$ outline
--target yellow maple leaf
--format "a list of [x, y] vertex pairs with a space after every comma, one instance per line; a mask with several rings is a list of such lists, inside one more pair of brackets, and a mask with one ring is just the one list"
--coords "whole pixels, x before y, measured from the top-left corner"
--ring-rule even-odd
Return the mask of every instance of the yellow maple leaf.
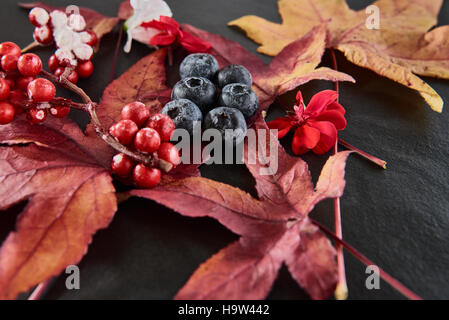
[[[256, 16], [246, 16], [230, 22], [230, 26], [237, 26], [245, 31], [250, 38], [261, 45], [257, 51], [269, 55], [276, 55], [288, 44], [302, 37], [317, 25], [327, 23], [329, 35], [326, 46], [342, 51], [348, 60], [357, 65], [366, 68], [419, 92], [434, 111], [441, 112], [443, 107], [443, 101], [437, 92], [415, 74], [449, 79], [449, 26], [443, 26], [430, 31], [428, 30], [437, 24], [437, 17], [442, 5], [442, 0], [378, 0], [367, 10], [355, 11], [349, 8], [345, 0], [278, 0], [279, 10], [283, 23], [279, 25]], [[378, 14], [378, 28], [371, 28], [368, 20]]]

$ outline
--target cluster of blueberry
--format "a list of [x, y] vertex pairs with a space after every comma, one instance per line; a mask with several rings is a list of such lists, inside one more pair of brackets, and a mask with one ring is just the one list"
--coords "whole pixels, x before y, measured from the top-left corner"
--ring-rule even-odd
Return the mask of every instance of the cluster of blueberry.
[[29, 18], [30, 22], [36, 27], [33, 34], [35, 41], [42, 45], [49, 45], [54, 42], [57, 48], [54, 54], [50, 58], [48, 62], [49, 68], [52, 73], [59, 77], [63, 74], [66, 68], [70, 68], [71, 71], [67, 78], [71, 83], [77, 83], [79, 77], [84, 78], [90, 77], [93, 72], [93, 64], [91, 60], [94, 52], [93, 47], [97, 44], [98, 40], [95, 32], [86, 29], [86, 23], [83, 17], [78, 14], [72, 14], [68, 16], [62, 11], [56, 10], [49, 13], [43, 8], [36, 7], [30, 11]]
[[4, 42], [0, 44], [1, 69], [0, 74], [0, 124], [6, 124], [12, 122], [15, 116], [24, 112], [24, 106], [28, 104], [27, 113], [27, 118], [31, 123], [35, 124], [43, 122], [47, 116], [47, 109], [54, 116], [60, 118], [67, 116], [70, 110], [69, 107], [53, 105], [47, 104], [55, 97], [56, 89], [53, 83], [46, 79], [42, 78], [37, 78], [42, 69], [42, 61], [37, 55], [29, 53], [21, 55], [21, 50], [14, 42]]
[[137, 151], [143, 154], [151, 154], [154, 161], [152, 166], [148, 166], [143, 164], [138, 164], [128, 156], [122, 153], [115, 155], [112, 162], [112, 170], [114, 174], [124, 179], [131, 179], [134, 184], [142, 188], [150, 188], [159, 184], [162, 175], [161, 170], [168, 172], [180, 163], [180, 159], [179, 152], [175, 146], [169, 142], [175, 126], [171, 118], [163, 114], [156, 114], [151, 116], [147, 107], [142, 102], [133, 102], [124, 106], [121, 113], [121, 120], [110, 127], [109, 132], [117, 141], [126, 146], [130, 146]]
[[[211, 54], [191, 54], [184, 59], [180, 66], [180, 72], [181, 80], [175, 84], [172, 93], [172, 101], [165, 105], [161, 112], [173, 118], [176, 128], [184, 128], [192, 135], [195, 121], [203, 123], [204, 129], [215, 129], [219, 131], [225, 141], [235, 144], [241, 143], [246, 135], [247, 131], [246, 121], [254, 115], [258, 109], [258, 97], [251, 88], [252, 82], [252, 77], [248, 70], [240, 65], [230, 65], [220, 70], [216, 59]], [[226, 134], [226, 130], [233, 130]]]

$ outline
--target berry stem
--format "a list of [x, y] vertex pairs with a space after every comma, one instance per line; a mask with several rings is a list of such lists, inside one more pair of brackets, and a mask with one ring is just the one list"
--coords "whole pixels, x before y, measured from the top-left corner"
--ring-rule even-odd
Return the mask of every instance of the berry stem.
[[338, 143], [346, 148], [351, 150], [355, 152], [364, 158], [370, 161], [383, 168], [384, 169], [386, 169], [387, 162], [369, 154], [353, 146], [345, 141], [341, 139], [338, 139]]
[[[344, 258], [344, 254], [342, 244], [336, 243], [337, 259], [338, 281], [334, 294], [336, 299], [343, 300], [347, 299], [348, 293], [348, 289], [346, 279]], [[340, 198], [334, 198], [334, 218], [335, 232], [338, 237], [341, 238], [343, 237], [341, 220], [341, 213]], [[335, 52], [331, 48], [331, 54], [333, 67], [337, 72], [338, 68]], [[339, 85], [338, 81], [334, 82], [335, 91], [339, 94]], [[334, 154], [338, 154], [338, 139], [334, 146]]]
[[41, 47], [41, 43], [40, 45], [37, 41], [33, 41], [33, 42], [26, 46], [25, 48], [21, 49], [21, 53], [23, 54], [28, 52], [38, 47]]
[[312, 219], [312, 223], [316, 225], [320, 230], [326, 234], [336, 242], [342, 246], [350, 253], [360, 261], [367, 266], [377, 266], [378, 268], [380, 277], [388, 283], [399, 292], [406, 297], [411, 300], [422, 300], [419, 296], [403, 285], [403, 284], [379, 267], [372, 261], [365, 256], [356, 249], [347, 243], [330, 230], [318, 222]]
[[[83, 89], [82, 89], [68, 80], [65, 75], [71, 73], [71, 69], [68, 67], [62, 76], [58, 77], [46, 71], [41, 71], [40, 75], [48, 79], [56, 84], [69, 90], [75, 93], [83, 100], [83, 104], [72, 102], [66, 99], [62, 100], [69, 107], [84, 111], [88, 113], [91, 119], [91, 123], [99, 137], [112, 148], [121, 153], [125, 154], [135, 160], [148, 166], [156, 166], [158, 161], [157, 157], [154, 155], [148, 155], [135, 151], [131, 150], [117, 141], [112, 135], [110, 135], [107, 129], [103, 127], [96, 113], [97, 103], [93, 102]], [[53, 100], [60, 101], [60, 97]]]

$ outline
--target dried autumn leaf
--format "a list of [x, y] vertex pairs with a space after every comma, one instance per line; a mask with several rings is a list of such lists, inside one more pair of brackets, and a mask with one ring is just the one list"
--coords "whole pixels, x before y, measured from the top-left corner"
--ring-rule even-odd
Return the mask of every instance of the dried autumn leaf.
[[256, 16], [246, 16], [230, 22], [230, 26], [237, 26], [244, 30], [250, 38], [261, 45], [257, 51], [274, 56], [290, 43], [304, 36], [315, 27], [324, 23], [328, 24], [329, 38], [326, 46], [338, 49], [343, 52], [348, 60], [360, 66], [368, 69], [419, 92], [434, 111], [441, 112], [443, 107], [443, 100], [431, 87], [414, 74], [449, 79], [449, 42], [447, 41], [449, 33], [449, 26], [444, 26], [429, 31], [437, 22], [437, 16], [442, 4], [442, 0], [418, 0], [414, 1], [400, 0], [378, 0], [372, 4], [378, 8], [380, 15], [380, 30], [373, 30], [366, 28], [368, 16], [365, 10], [355, 11], [349, 8], [345, 0], [319, 0], [315, 1], [301, 0], [280, 0], [278, 4], [283, 23], [279, 24], [271, 22]]
[[[87, 28], [93, 30], [96, 34], [99, 40], [106, 34], [112, 31], [117, 24], [120, 20], [118, 17], [108, 17], [101, 14], [91, 9], [83, 7], [79, 7], [79, 13], [83, 16], [86, 21]], [[26, 9], [31, 9], [35, 7], [40, 7], [48, 11], [59, 10], [66, 12], [66, 7], [59, 7], [46, 4], [42, 2], [34, 2], [30, 3], [19, 3], [19, 6]]]
[[[301, 159], [288, 156], [279, 144], [276, 137], [268, 134], [265, 140], [258, 140], [256, 144], [245, 143], [245, 162], [256, 180], [259, 200], [237, 188], [201, 177], [183, 179], [149, 190], [133, 190], [132, 195], [151, 199], [189, 217], [210, 217], [216, 219], [233, 232], [241, 236], [239, 240], [223, 249], [199, 267], [177, 295], [176, 299], [262, 299], [267, 296], [282, 264], [285, 262], [293, 276], [304, 289], [315, 299], [324, 299], [334, 290], [337, 278], [336, 273], [335, 252], [329, 241], [311, 223], [307, 215], [319, 201], [325, 198], [341, 196], [345, 185], [344, 176], [345, 163], [349, 153], [345, 152], [332, 156], [323, 169], [315, 192], [307, 166]], [[270, 153], [254, 162], [247, 155], [255, 155], [262, 144], [268, 144], [265, 150], [270, 150], [269, 143], [274, 143], [279, 155], [279, 168], [275, 175], [261, 175], [259, 170], [265, 168], [266, 159], [270, 157]], [[268, 130], [263, 120], [259, 118], [253, 129]]]
[[208, 42], [212, 45], [210, 52], [218, 61], [221, 67], [231, 64], [240, 64], [246, 67], [251, 73], [253, 77], [253, 89], [259, 97], [260, 110], [266, 110], [273, 101], [279, 96], [311, 80], [347, 81], [354, 82], [354, 79], [349, 75], [326, 68], [316, 68], [320, 62], [325, 49], [326, 26], [319, 26], [315, 28], [301, 39], [291, 44], [279, 53], [268, 66], [261, 61], [258, 57], [250, 53], [243, 47], [237, 43], [215, 34], [210, 33], [196, 28], [190, 25], [182, 25], [183, 29]]
[[21, 201], [27, 200], [28, 203], [17, 220], [16, 231], [11, 232], [0, 248], [0, 299], [14, 299], [18, 294], [28, 290], [35, 285], [61, 273], [68, 265], [77, 264], [85, 254], [94, 234], [100, 229], [107, 227], [112, 219], [117, 208], [116, 198], [111, 176], [104, 165], [110, 160], [101, 159], [109, 152], [101, 147], [95, 147], [97, 140], [83, 135], [76, 125], [67, 120], [63, 122], [48, 120], [46, 124], [41, 126], [35, 126], [21, 120], [0, 128], [0, 174], [0, 209], [4, 210]]

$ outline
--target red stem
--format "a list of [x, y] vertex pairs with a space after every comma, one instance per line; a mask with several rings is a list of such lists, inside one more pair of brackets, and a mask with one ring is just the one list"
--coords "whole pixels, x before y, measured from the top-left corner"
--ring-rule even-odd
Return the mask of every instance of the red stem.
[[387, 162], [369, 154], [355, 147], [341, 139], [338, 139], [338, 143], [340, 144], [346, 148], [356, 152], [358, 154], [368, 160], [383, 168], [384, 169], [386, 169]]
[[[336, 246], [337, 256], [337, 260], [338, 280], [336, 288], [334, 295], [337, 300], [345, 300], [348, 295], [348, 290], [347, 286], [345, 268], [343, 247], [337, 243]], [[340, 198], [335, 198], [333, 202], [334, 202], [334, 218], [335, 232], [338, 237], [342, 238], [343, 236], [341, 220], [341, 213]], [[331, 51], [332, 63], [334, 70], [338, 70], [337, 60], [336, 59], [335, 53], [332, 48]], [[339, 85], [338, 81], [334, 81], [334, 87], [336, 92], [339, 93]], [[338, 141], [336, 141], [333, 152], [336, 154], [338, 153]]]
[[312, 219], [313, 224], [314, 224], [318, 227], [338, 244], [342, 246], [350, 253], [360, 261], [367, 266], [371, 266], [373, 265], [378, 267], [380, 277], [388, 283], [399, 292], [403, 295], [409, 299], [414, 300], [421, 300], [423, 299], [406, 287], [400, 282], [375, 264], [372, 260], [369, 259], [349, 244], [347, 243], [330, 230], [318, 222]]
[[34, 290], [27, 300], [40, 300], [43, 295], [45, 294], [53, 280], [54, 279], [50, 279], [46, 281], [39, 284]]

